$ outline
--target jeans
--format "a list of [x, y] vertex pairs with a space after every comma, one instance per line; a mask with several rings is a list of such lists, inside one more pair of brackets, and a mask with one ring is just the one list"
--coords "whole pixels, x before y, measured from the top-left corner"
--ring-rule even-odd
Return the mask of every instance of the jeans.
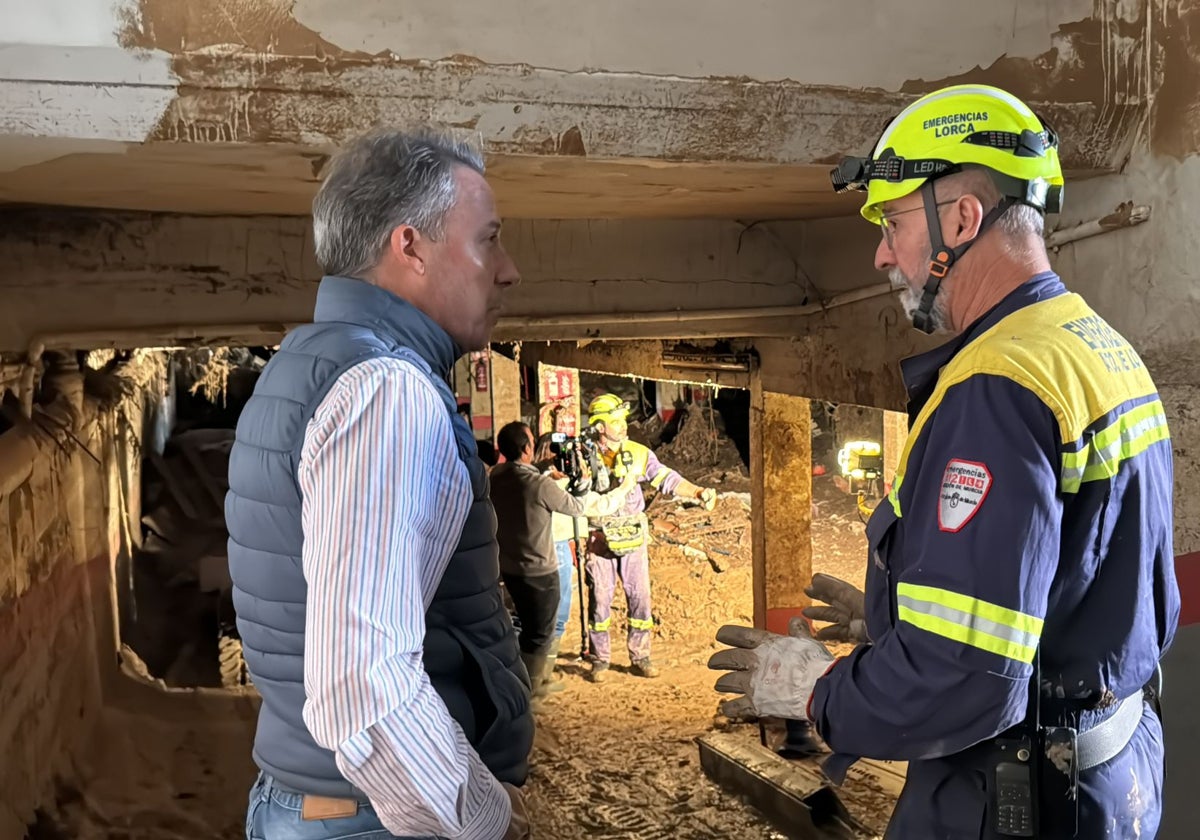
[[[397, 837], [385, 829], [370, 803], [359, 804], [357, 815], [335, 819], [306, 821], [301, 818], [302, 794], [280, 788], [269, 775], [261, 773], [250, 791], [246, 825], [246, 840], [386, 840]], [[439, 840], [428, 836], [410, 840]]]
[[558, 561], [558, 570], [560, 586], [560, 595], [555, 630], [555, 637], [562, 637], [572, 612], [574, 591], [573, 582], [574, 559], [571, 539], [555, 542], [555, 549]]

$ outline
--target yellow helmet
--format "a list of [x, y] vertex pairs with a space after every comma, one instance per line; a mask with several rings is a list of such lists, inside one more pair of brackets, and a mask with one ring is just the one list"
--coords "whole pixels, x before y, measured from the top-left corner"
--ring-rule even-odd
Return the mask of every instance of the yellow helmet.
[[598, 396], [593, 399], [588, 407], [589, 425], [593, 425], [600, 422], [609, 422], [616, 419], [623, 419], [628, 416], [631, 410], [630, 404], [615, 394], [607, 393]]
[[986, 168], [1002, 195], [1012, 203], [1026, 204], [1048, 213], [1060, 212], [1063, 180], [1056, 133], [1021, 100], [999, 88], [983, 85], [957, 85], [933, 92], [916, 100], [890, 121], [868, 158], [847, 157], [830, 173], [835, 191], [866, 190], [867, 200], [860, 212], [869, 222], [881, 223], [882, 205], [918, 190], [925, 182], [974, 166]]

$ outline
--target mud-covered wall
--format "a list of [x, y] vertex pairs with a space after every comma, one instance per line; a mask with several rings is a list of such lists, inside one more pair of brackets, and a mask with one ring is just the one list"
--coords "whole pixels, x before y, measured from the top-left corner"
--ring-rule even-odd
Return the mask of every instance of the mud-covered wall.
[[141, 400], [105, 405], [83, 394], [79, 374], [57, 377], [52, 386], [65, 396], [36, 413], [31, 425], [20, 424], [0, 435], [0, 745], [0, 837], [21, 838], [36, 809], [53, 802], [58, 785], [69, 788], [92, 743], [101, 716], [106, 686], [116, 672], [118, 647], [116, 623], [116, 573], [128, 556], [131, 523], [138, 528], [139, 513]]

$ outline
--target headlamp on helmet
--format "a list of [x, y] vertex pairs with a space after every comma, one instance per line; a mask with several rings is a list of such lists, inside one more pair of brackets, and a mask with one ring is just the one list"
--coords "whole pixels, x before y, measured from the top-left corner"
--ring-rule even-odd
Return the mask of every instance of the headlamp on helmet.
[[870, 222], [881, 223], [883, 205], [916, 191], [926, 182], [969, 168], [985, 168], [1003, 196], [1051, 214], [1061, 212], [1063, 179], [1058, 154], [1059, 135], [1019, 99], [995, 87], [963, 84], [932, 93], [913, 102], [887, 125], [869, 157], [847, 157], [829, 173], [835, 192], [867, 191], [867, 200], [861, 212]]
[[629, 403], [612, 393], [599, 395], [588, 406], [589, 426], [602, 422], [607, 423], [620, 419], [624, 419], [630, 414], [632, 409]]

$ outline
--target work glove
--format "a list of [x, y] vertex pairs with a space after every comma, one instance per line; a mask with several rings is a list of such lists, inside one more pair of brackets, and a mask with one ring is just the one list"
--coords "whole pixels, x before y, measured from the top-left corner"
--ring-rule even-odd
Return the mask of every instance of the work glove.
[[706, 511], [711, 511], [715, 509], [717, 498], [717, 491], [713, 488], [701, 488], [696, 497], [701, 503]]
[[807, 708], [815, 683], [828, 669], [834, 659], [824, 645], [814, 639], [804, 618], [794, 617], [789, 623], [789, 634], [784, 636], [753, 628], [725, 624], [717, 633], [717, 641], [734, 647], [714, 653], [707, 664], [710, 669], [733, 671], [716, 681], [715, 689], [720, 692], [742, 694], [738, 698], [722, 701], [720, 711], [729, 718], [738, 719], [774, 717], [807, 720]]
[[810, 586], [804, 592], [815, 601], [822, 601], [829, 606], [812, 606], [802, 609], [802, 615], [813, 621], [833, 622], [815, 633], [815, 638], [822, 641], [864, 643], [869, 641], [865, 620], [864, 593], [847, 582], [831, 576], [819, 573], [813, 576]]

